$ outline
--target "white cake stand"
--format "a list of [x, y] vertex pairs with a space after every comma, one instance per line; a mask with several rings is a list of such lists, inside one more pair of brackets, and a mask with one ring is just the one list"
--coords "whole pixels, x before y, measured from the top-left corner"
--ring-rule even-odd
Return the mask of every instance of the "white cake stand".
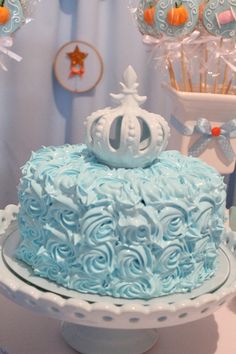
[[[171, 326], [197, 320], [207, 316], [218, 309], [236, 293], [236, 235], [228, 228], [225, 233], [225, 244], [222, 248], [221, 264], [219, 271], [220, 275], [211, 280], [207, 285], [188, 295], [174, 295], [148, 301], [134, 300], [118, 300], [113, 298], [81, 294], [58, 287], [50, 282], [36, 278], [30, 275], [30, 270], [18, 262], [18, 272], [9, 257], [9, 252], [13, 249], [17, 228], [15, 220], [17, 212], [17, 207], [12, 205], [0, 212], [0, 230], [2, 234], [0, 238], [0, 248], [1, 252], [0, 263], [1, 270], [0, 275], [0, 292], [9, 299], [22, 306], [46, 316], [62, 320], [62, 335], [69, 345], [81, 353], [86, 354], [140, 354], [146, 351], [154, 345], [158, 337], [157, 328]], [[206, 292], [207, 287], [213, 290]]]

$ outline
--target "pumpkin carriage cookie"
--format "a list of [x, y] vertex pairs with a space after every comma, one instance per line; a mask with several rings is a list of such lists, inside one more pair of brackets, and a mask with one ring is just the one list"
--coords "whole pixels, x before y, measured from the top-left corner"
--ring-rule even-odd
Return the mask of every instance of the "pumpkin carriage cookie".
[[141, 0], [137, 8], [137, 22], [139, 30], [142, 34], [151, 36], [156, 37], [160, 36], [160, 33], [156, 25], [156, 7], [158, 0]]
[[198, 10], [199, 4], [194, 0], [160, 0], [156, 7], [156, 25], [159, 31], [171, 37], [180, 37], [192, 33], [198, 21]]
[[0, 0], [0, 36], [9, 36], [19, 28], [21, 27], [25, 20], [25, 18], [20, 0]]
[[228, 1], [230, 0], [212, 0], [207, 3], [203, 12], [203, 23], [205, 27], [208, 32], [214, 35], [219, 36], [226, 38], [232, 38], [236, 36], [236, 1], [234, 0]]

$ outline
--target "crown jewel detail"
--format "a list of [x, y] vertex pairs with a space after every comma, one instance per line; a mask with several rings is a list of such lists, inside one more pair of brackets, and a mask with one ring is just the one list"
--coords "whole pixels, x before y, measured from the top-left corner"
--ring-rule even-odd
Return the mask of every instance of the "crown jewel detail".
[[157, 157], [160, 152], [165, 149], [168, 142], [169, 132], [169, 127], [166, 121], [159, 115], [151, 113], [139, 107], [146, 101], [146, 97], [138, 95], [137, 89], [139, 85], [137, 82], [137, 76], [133, 68], [130, 65], [125, 71], [123, 77], [125, 83], [120, 83], [123, 91], [119, 94], [111, 94], [112, 98], [119, 103], [119, 106], [113, 109], [109, 107], [95, 112], [87, 118], [85, 122], [86, 128], [86, 143], [88, 147], [96, 156], [98, 160], [110, 166], [115, 167], [133, 168], [138, 167], [145, 167], [151, 164]]

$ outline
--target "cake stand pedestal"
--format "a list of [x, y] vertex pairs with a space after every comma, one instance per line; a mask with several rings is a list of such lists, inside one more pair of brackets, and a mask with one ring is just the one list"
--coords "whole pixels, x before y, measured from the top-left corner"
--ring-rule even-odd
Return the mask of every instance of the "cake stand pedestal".
[[83, 354], [142, 354], [154, 346], [158, 338], [158, 333], [156, 329], [146, 329], [126, 330], [102, 328], [83, 326], [81, 325], [64, 322], [62, 326], [62, 335], [66, 342], [73, 348]]
[[[139, 300], [123, 300], [93, 295], [82, 294], [62, 288], [50, 282], [34, 277], [26, 266], [18, 262], [16, 271], [15, 265], [11, 263], [10, 250], [14, 248], [17, 231], [17, 226], [15, 220], [17, 210], [15, 206], [6, 208], [2, 218], [5, 223], [5, 227], [0, 227], [0, 249], [1, 253], [0, 260], [0, 292], [10, 300], [24, 307], [40, 314], [62, 320], [62, 335], [69, 345], [81, 353], [86, 354], [140, 354], [151, 348], [158, 339], [158, 328], [171, 326], [197, 320], [210, 315], [236, 294], [236, 234], [229, 229], [225, 230], [224, 241], [225, 245], [222, 246], [222, 263], [219, 270], [221, 276], [216, 278], [211, 281], [210, 285], [214, 290], [206, 292], [205, 287], [189, 294], [175, 295], [145, 301]], [[25, 272], [29, 272], [27, 278]]]

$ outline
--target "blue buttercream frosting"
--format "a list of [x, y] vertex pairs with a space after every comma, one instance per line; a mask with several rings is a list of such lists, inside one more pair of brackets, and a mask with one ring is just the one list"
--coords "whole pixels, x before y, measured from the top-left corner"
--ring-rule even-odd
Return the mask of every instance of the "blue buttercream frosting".
[[111, 168], [98, 162], [92, 153], [88, 151], [85, 145], [66, 145], [59, 147], [46, 147], [33, 154], [22, 170], [22, 176], [19, 188], [19, 198], [20, 208], [18, 221], [21, 239], [17, 251], [17, 257], [31, 266], [36, 274], [54, 281], [68, 288], [83, 292], [127, 298], [138, 298], [147, 299], [177, 292], [188, 292], [197, 287], [214, 274], [217, 264], [218, 250], [224, 228], [224, 215], [226, 194], [223, 179], [215, 170], [196, 158], [186, 157], [175, 151], [164, 151], [149, 168]]

